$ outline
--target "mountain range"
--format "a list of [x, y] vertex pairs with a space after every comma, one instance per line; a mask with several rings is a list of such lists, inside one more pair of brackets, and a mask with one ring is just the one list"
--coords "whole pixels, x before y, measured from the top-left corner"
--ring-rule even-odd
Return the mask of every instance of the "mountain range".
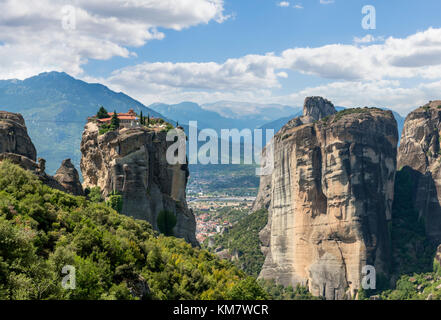
[[[200, 105], [193, 102], [185, 102], [174, 104], [155, 103], [147, 106], [121, 92], [114, 92], [102, 84], [84, 82], [62, 72], [48, 72], [23, 80], [0, 80], [0, 110], [21, 113], [24, 117], [31, 137], [39, 152], [38, 156], [47, 159], [47, 173], [54, 173], [63, 159], [70, 158], [78, 169], [81, 156], [80, 151], [81, 136], [87, 118], [95, 113], [102, 104], [109, 111], [127, 112], [131, 108], [146, 115], [163, 118], [173, 123], [178, 122], [185, 127], [191, 119], [198, 121], [198, 129], [212, 128], [219, 132], [220, 129], [233, 129], [254, 128], [274, 129], [276, 133], [287, 121], [295, 117], [301, 113], [301, 108], [277, 104], [258, 104], [245, 102], [222, 101], [214, 103]], [[400, 115], [394, 113], [400, 126], [404, 120]]]
[[148, 107], [162, 114], [166, 117], [183, 124], [188, 124], [189, 121], [198, 121], [198, 129], [211, 128], [216, 130], [232, 128], [243, 129], [245, 128], [254, 129], [273, 121], [287, 117], [291, 119], [293, 115], [301, 112], [301, 108], [274, 104], [254, 104], [245, 102], [221, 101], [210, 104], [204, 104], [200, 105], [193, 102], [184, 102], [177, 104], [170, 104], [157, 103], [149, 105]]

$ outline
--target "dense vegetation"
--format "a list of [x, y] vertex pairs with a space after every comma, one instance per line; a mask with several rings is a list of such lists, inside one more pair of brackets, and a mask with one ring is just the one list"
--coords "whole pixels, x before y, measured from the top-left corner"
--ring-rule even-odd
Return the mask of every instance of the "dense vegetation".
[[308, 290], [307, 288], [300, 285], [298, 285], [295, 289], [291, 286], [285, 287], [280, 284], [276, 284], [274, 280], [258, 280], [259, 284], [267, 291], [272, 300], [319, 300], [323, 298], [313, 296]]
[[232, 255], [237, 254], [238, 259], [234, 261], [235, 265], [241, 268], [248, 274], [254, 276], [258, 276], [264, 261], [264, 256], [260, 249], [261, 244], [259, 237], [259, 233], [267, 223], [268, 216], [267, 211], [263, 209], [252, 213], [243, 218], [228, 231], [222, 234], [219, 234], [213, 237], [214, 244], [213, 248], [222, 247], [229, 250]]
[[[50, 188], [42, 183], [31, 173], [5, 161], [0, 166], [0, 299], [133, 299], [138, 298], [163, 299], [266, 299], [267, 295], [253, 278], [249, 277], [226, 261], [221, 261], [207, 251], [193, 248], [183, 240], [158, 235], [147, 222], [121, 215], [103, 203], [95, 203], [83, 197], [75, 197]], [[68, 264], [76, 268], [76, 290], [67, 290], [62, 287], [62, 268]], [[140, 287], [148, 287], [142, 294]], [[91, 194], [97, 198], [95, 189]]]

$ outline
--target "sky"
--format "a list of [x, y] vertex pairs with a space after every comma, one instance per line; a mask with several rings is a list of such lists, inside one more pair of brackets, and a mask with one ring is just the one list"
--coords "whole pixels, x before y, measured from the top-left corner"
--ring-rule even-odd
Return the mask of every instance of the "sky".
[[99, 82], [116, 91], [121, 91], [148, 105], [155, 102], [174, 103], [189, 101], [204, 103], [226, 100], [259, 103], [278, 103], [293, 106], [302, 106], [305, 96], [320, 95], [330, 99], [334, 104], [352, 107], [363, 106], [378, 106], [390, 108], [404, 114], [430, 100], [441, 99], [441, 20], [439, 16], [441, 5], [440, 0], [313, 0], [291, 1], [255, 0], [69, 0], [0, 0], [0, 79], [23, 79], [47, 71], [64, 71], [77, 78], [90, 82]]

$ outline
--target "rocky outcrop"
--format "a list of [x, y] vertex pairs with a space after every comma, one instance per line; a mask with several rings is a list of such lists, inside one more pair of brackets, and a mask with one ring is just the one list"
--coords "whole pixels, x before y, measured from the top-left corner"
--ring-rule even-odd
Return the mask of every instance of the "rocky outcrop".
[[20, 155], [30, 159], [31, 160], [36, 161], [36, 150], [34, 145], [28, 135], [27, 130], [24, 119], [21, 114], [7, 112], [5, 111], [0, 111], [0, 153], [8, 153]]
[[166, 142], [166, 132], [156, 132], [143, 128], [124, 129], [100, 135], [96, 123], [90, 122], [86, 125], [83, 135], [81, 146], [82, 157], [81, 162], [81, 169], [84, 180], [83, 188], [99, 186], [103, 196], [107, 197], [113, 192], [121, 193], [123, 200], [122, 213], [135, 218], [147, 220], [158, 231], [157, 219], [160, 212], [166, 210], [176, 215], [177, 223], [173, 231], [175, 236], [183, 238], [193, 245], [198, 245], [195, 235], [196, 224], [194, 214], [187, 206], [185, 190], [189, 173], [187, 165], [169, 165], [166, 159], [166, 151], [172, 142]]
[[[34, 145], [28, 135], [24, 119], [21, 114], [12, 113], [4, 111], [0, 111], [0, 161], [7, 160], [22, 167], [27, 170], [31, 171], [45, 184], [55, 189], [76, 195], [82, 195], [82, 191], [71, 187], [68, 182], [67, 171], [64, 179], [60, 174], [57, 179], [45, 173], [46, 163], [46, 159], [40, 158], [36, 162], [36, 150]], [[72, 164], [69, 169], [72, 175], [72, 187], [75, 183], [74, 181], [76, 178], [80, 188], [78, 173]], [[63, 168], [64, 162], [61, 169]]]
[[335, 114], [336, 112], [334, 105], [328, 100], [321, 97], [307, 97], [305, 100], [303, 110], [303, 123], [309, 122], [309, 123], [326, 117]]
[[441, 142], [440, 134], [441, 126], [441, 101], [433, 101], [417, 109], [410, 113], [406, 118], [401, 138], [401, 141], [398, 153], [398, 168], [408, 170], [411, 174], [414, 189], [413, 196], [414, 207], [418, 210], [420, 219], [424, 219], [427, 237], [436, 242], [441, 242]]
[[67, 159], [62, 162], [61, 167], [57, 171], [54, 177], [55, 180], [68, 192], [74, 195], [80, 196], [84, 195], [84, 193], [80, 181], [78, 172], [74, 166], [71, 162], [71, 159]]
[[[254, 208], [260, 208], [263, 203], [268, 209], [268, 225], [260, 233], [264, 253], [266, 257], [260, 278], [273, 279], [284, 285], [302, 284], [308, 286], [312, 294], [324, 296], [328, 299], [343, 299], [355, 295], [361, 284], [363, 266], [374, 265], [377, 273], [389, 274], [390, 242], [386, 224], [391, 218], [396, 162], [396, 148], [398, 137], [396, 122], [391, 112], [374, 108], [350, 109], [337, 113], [329, 108], [332, 104], [322, 98], [306, 98], [305, 107], [308, 115], [291, 121], [277, 133], [273, 140], [274, 160], [274, 169], [270, 177], [262, 177], [260, 189]], [[320, 122], [315, 118], [325, 116]]]

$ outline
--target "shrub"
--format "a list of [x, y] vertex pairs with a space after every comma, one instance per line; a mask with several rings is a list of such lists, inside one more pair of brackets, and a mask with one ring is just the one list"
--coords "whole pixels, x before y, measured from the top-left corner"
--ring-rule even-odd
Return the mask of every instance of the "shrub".
[[115, 192], [113, 192], [109, 197], [106, 203], [107, 205], [119, 213], [123, 212], [122, 211], [123, 205], [123, 196]]

